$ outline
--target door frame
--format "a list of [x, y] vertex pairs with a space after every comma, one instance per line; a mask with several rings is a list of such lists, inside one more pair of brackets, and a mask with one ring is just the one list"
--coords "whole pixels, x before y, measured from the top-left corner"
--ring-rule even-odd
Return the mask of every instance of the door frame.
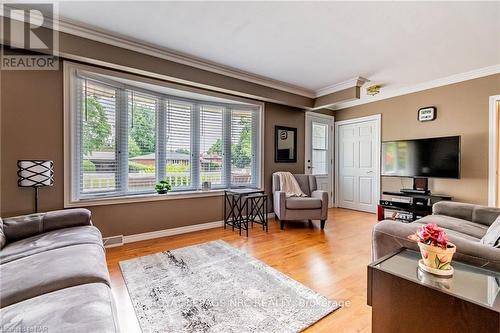
[[[306, 111], [305, 116], [305, 132], [304, 169], [304, 173], [306, 173], [307, 167], [307, 158], [306, 154], [308, 141], [311, 142], [311, 135], [310, 130], [308, 124], [309, 117], [317, 117], [331, 120], [331, 126], [329, 134], [330, 142], [330, 156], [331, 160], [335, 159], [334, 155], [335, 149], [334, 142], [335, 144], [335, 119], [333, 115], [328, 115], [312, 111]], [[332, 193], [329, 193], [329, 206], [335, 207], [335, 166], [332, 160], [330, 163], [330, 170], [332, 186]]]
[[500, 95], [489, 96], [489, 147], [488, 170], [488, 205], [494, 207], [496, 206], [497, 196], [498, 168], [498, 151], [500, 148], [498, 141], [499, 133], [498, 134], [499, 128], [498, 127], [499, 116], [497, 108], [497, 103], [500, 103]]
[[376, 173], [376, 200], [375, 204], [377, 205], [380, 199], [381, 195], [381, 127], [381, 114], [376, 114], [374, 115], [356, 118], [340, 121], [335, 122], [335, 147], [334, 168], [335, 172], [334, 189], [335, 197], [334, 206], [338, 208], [339, 188], [338, 184], [339, 172], [339, 127], [343, 125], [351, 124], [369, 121], [376, 121], [376, 125], [378, 129], [378, 133], [375, 139], [377, 145], [375, 148], [377, 170]]

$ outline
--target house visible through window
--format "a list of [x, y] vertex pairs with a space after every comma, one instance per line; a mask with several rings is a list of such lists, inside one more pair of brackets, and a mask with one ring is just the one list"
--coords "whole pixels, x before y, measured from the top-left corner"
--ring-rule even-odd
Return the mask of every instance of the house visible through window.
[[154, 185], [161, 180], [168, 180], [172, 186], [172, 191], [192, 191], [200, 189], [202, 182], [209, 181], [213, 190], [237, 186], [259, 187], [260, 181], [260, 129], [261, 106], [257, 104], [247, 103], [195, 93], [189, 93], [159, 86], [112, 77], [72, 68], [69, 83], [71, 87], [70, 101], [71, 173], [71, 201], [101, 198], [127, 196], [138, 194], [154, 193]]

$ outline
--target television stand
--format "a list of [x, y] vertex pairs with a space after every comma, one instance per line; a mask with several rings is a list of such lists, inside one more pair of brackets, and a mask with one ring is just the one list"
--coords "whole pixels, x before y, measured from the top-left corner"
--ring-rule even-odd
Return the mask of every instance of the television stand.
[[430, 194], [430, 191], [428, 190], [409, 189], [402, 189], [399, 191], [403, 193], [416, 194], [421, 194], [425, 195]]
[[379, 222], [385, 219], [385, 210], [387, 209], [399, 213], [407, 218], [401, 219], [394, 219], [403, 222], [409, 223], [428, 215], [432, 215], [432, 207], [434, 203], [445, 200], [451, 201], [452, 197], [447, 195], [433, 194], [429, 193], [425, 194], [420, 193], [408, 192], [402, 190], [399, 192], [384, 191], [382, 194], [387, 196], [407, 198], [411, 198], [410, 202], [404, 202], [392, 199], [384, 200], [380, 200], [377, 212], [377, 218]]

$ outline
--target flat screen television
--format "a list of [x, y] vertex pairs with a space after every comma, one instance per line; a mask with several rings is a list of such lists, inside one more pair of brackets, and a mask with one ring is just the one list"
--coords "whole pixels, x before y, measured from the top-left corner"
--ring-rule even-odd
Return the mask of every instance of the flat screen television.
[[451, 137], [427, 138], [423, 139], [405, 140], [383, 142], [382, 147], [382, 176], [412, 177], [439, 178], [460, 178], [460, 136], [453, 136]]

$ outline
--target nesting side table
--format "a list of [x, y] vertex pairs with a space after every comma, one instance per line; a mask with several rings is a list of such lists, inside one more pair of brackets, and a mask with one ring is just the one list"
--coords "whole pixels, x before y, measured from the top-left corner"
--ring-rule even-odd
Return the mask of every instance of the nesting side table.
[[242, 230], [246, 231], [246, 235], [248, 238], [249, 228], [249, 224], [257, 223], [261, 224], [264, 230], [268, 231], [267, 219], [268, 197], [263, 190], [247, 188], [239, 188], [235, 189], [229, 189], [224, 191], [224, 228], [231, 225], [233, 232], [235, 228], [239, 230], [240, 235], [242, 234]]

